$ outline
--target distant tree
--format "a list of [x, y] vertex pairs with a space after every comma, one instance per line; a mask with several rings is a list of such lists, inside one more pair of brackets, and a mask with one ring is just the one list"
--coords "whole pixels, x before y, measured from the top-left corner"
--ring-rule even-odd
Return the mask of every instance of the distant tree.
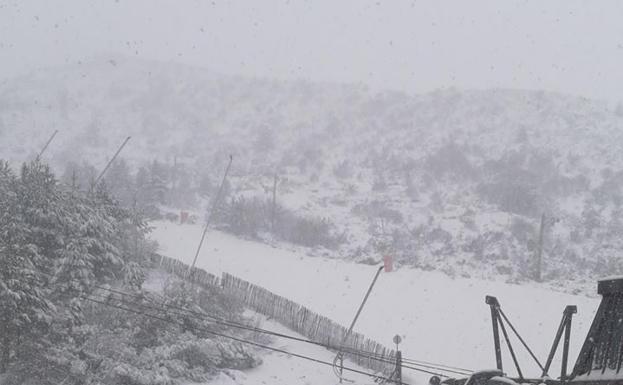
[[166, 204], [168, 200], [167, 192], [170, 181], [170, 174], [165, 164], [162, 164], [156, 160], [150, 165], [149, 172], [148, 190], [151, 197], [156, 203]]
[[340, 162], [333, 168], [333, 174], [337, 177], [341, 179], [345, 179], [350, 178], [354, 175], [354, 171], [353, 167], [348, 160], [344, 160]]
[[412, 200], [416, 202], [419, 196], [418, 190], [415, 184], [413, 176], [413, 170], [409, 167], [405, 167], [404, 172], [405, 194]]
[[587, 202], [582, 212], [581, 216], [581, 220], [584, 230], [584, 236], [587, 238], [591, 238], [595, 236], [599, 232], [601, 225], [602, 220], [600, 214], [593, 205]]
[[477, 193], [491, 203], [496, 204], [502, 211], [525, 215], [536, 215], [540, 206], [540, 198], [535, 186], [528, 184], [521, 183], [520, 181], [506, 181], [504, 182], [482, 183], [477, 188]]
[[518, 129], [516, 135], [516, 142], [521, 143], [527, 143], [529, 138], [527, 130], [525, 127], [521, 127], [523, 128]]
[[214, 187], [211, 177], [206, 173], [205, 173], [200, 177], [198, 187], [198, 193], [201, 197], [205, 197], [207, 196], [213, 191]]
[[262, 127], [258, 132], [255, 140], [254, 145], [255, 150], [259, 153], [269, 153], [273, 151], [276, 145], [276, 140], [274, 132], [268, 127]]
[[376, 200], [378, 201], [373, 201], [367, 204], [362, 204], [358, 205], [353, 208], [353, 213], [365, 217], [369, 223], [371, 232], [378, 235], [383, 234], [389, 234], [389, 225], [395, 225], [403, 223], [404, 219], [402, 214], [397, 210], [390, 208], [385, 202]]
[[383, 171], [381, 170], [375, 169], [374, 175], [373, 178], [372, 190], [378, 192], [382, 192], [387, 190], [387, 181]]
[[74, 190], [89, 190], [97, 175], [97, 171], [94, 166], [87, 163], [79, 164], [75, 162], [68, 162], [62, 175], [61, 180], [65, 185], [70, 186]]
[[129, 207], [132, 205], [135, 197], [135, 187], [133, 178], [130, 171], [130, 167], [124, 159], [117, 159], [108, 170], [104, 178], [104, 179], [109, 190], [122, 205]]
[[520, 217], [513, 217], [511, 222], [510, 229], [512, 235], [519, 241], [524, 244], [527, 244], [528, 240], [537, 236], [538, 231], [533, 224]]
[[431, 154], [426, 158], [425, 163], [429, 171], [437, 178], [449, 175], [461, 178], [466, 178], [473, 174], [473, 168], [470, 161], [465, 154], [463, 149], [458, 145], [454, 143], [450, 143], [441, 147], [435, 152]]
[[185, 208], [193, 206], [195, 203], [195, 194], [197, 193], [193, 187], [193, 178], [191, 173], [185, 164], [177, 164], [174, 171], [175, 176], [173, 185], [170, 192], [170, 203], [176, 207]]

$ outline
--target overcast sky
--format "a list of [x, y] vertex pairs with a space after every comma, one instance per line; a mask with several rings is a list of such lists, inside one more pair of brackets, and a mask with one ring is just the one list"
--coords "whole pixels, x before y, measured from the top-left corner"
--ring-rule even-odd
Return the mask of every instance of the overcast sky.
[[0, 0], [0, 78], [8, 78], [36, 68], [83, 61], [95, 56], [120, 54], [199, 65], [221, 72], [270, 77], [359, 82], [373, 86], [423, 92], [441, 87], [474, 88], [502, 87], [552, 90], [618, 101], [623, 99], [623, 1], [500, 1], [461, 0], [457, 1], [374, 1], [352, 0], [275, 1], [271, 0], [228, 1], [156, 0]]

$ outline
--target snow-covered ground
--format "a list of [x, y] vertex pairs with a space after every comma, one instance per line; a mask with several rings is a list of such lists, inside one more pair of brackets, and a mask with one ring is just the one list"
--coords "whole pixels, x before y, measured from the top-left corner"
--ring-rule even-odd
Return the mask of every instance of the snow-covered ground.
[[[289, 356], [283, 353], [269, 351], [262, 357], [263, 363], [259, 367], [245, 372], [231, 370], [226, 374], [222, 374], [211, 384], [220, 385], [259, 385], [263, 384], [270, 385], [304, 385], [337, 384], [338, 380], [332, 371], [331, 367], [306, 360]], [[302, 344], [286, 340], [276, 340], [272, 346], [276, 348], [315, 358], [327, 362], [332, 362], [335, 354], [317, 346]], [[365, 385], [375, 385], [374, 378], [360, 374], [348, 372], [345, 378], [358, 384]], [[299, 337], [303, 337], [272, 321], [263, 319], [262, 327], [267, 329]], [[345, 361], [345, 366], [359, 370], [365, 370], [349, 362]]]
[[[522, 286], [478, 279], [452, 278], [438, 272], [430, 272], [409, 268], [404, 268], [392, 273], [382, 273], [356, 326], [356, 330], [391, 347], [394, 334], [402, 335], [403, 342], [400, 347], [404, 357], [475, 369], [487, 369], [495, 366], [489, 310], [483, 299], [487, 294], [497, 296], [503, 309], [541, 360], [545, 361], [565, 305], [572, 304], [579, 306], [573, 323], [570, 366], [574, 363], [599, 302], [597, 296], [591, 298], [551, 291], [536, 285]], [[298, 302], [345, 325], [349, 324], [375, 272], [376, 267], [339, 260], [308, 256], [301, 252], [291, 251], [237, 238], [218, 231], [210, 231], [196, 265], [213, 273], [229, 272]], [[167, 222], [154, 222], [153, 238], [159, 242], [161, 253], [188, 263], [192, 261], [203, 228], [197, 225], [180, 225]], [[283, 361], [272, 362], [276, 355], [267, 356], [265, 367], [275, 364], [282, 369], [272, 374], [297, 383], [307, 383], [292, 377], [304, 372], [296, 370], [289, 374], [289, 368], [301, 363], [283, 365]], [[514, 346], [518, 351], [524, 374], [539, 375], [537, 368], [516, 341]], [[312, 365], [317, 373], [327, 373], [327, 382], [319, 379], [310, 383], [335, 383], [331, 368]], [[408, 372], [404, 381], [421, 384], [430, 376]], [[506, 370], [515, 375], [509, 355], [505, 358]], [[305, 351], [306, 347], [292, 344], [291, 351]], [[557, 377], [558, 366], [554, 365], [551, 375]], [[245, 373], [245, 377], [257, 375], [258, 380], [263, 374]], [[266, 378], [267, 383], [280, 383], [274, 379]], [[254, 380], [246, 383], [258, 383]]]

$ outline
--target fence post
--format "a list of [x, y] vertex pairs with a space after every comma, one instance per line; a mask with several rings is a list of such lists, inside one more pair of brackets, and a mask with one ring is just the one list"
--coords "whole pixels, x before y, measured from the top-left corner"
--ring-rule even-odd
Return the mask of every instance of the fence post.
[[401, 385], [402, 383], [402, 356], [401, 351], [397, 351], [396, 354], [396, 367], [395, 371], [396, 375], [396, 384]]

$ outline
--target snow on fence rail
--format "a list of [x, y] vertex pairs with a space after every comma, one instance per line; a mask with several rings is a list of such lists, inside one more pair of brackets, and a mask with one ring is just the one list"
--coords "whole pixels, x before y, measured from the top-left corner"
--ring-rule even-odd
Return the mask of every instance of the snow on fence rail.
[[[189, 266], [181, 261], [155, 253], [151, 255], [150, 260], [153, 266], [160, 268], [171, 274], [175, 275], [183, 279], [189, 279]], [[194, 267], [193, 272], [192, 279], [194, 283], [203, 288], [210, 287], [220, 287], [220, 282], [219, 277], [209, 273], [202, 269]]]
[[[322, 315], [316, 313], [306, 307], [261, 287], [224, 272], [221, 279], [199, 268], [194, 268], [193, 275], [193, 281], [197, 286], [205, 288], [219, 287], [250, 308], [277, 321], [285, 326], [315, 342], [337, 347], [342, 346], [345, 350], [356, 351], [361, 354], [350, 354], [344, 351], [344, 356], [361, 366], [387, 374], [394, 370], [395, 352], [379, 343], [366, 337], [360, 333], [352, 332], [348, 338], [343, 342], [344, 336], [347, 332], [347, 328]], [[150, 257], [151, 264], [183, 279], [189, 279], [189, 266], [178, 260], [154, 253]]]
[[341, 346], [346, 350], [373, 353], [360, 355], [344, 353], [344, 356], [361, 366], [387, 374], [392, 372], [394, 368], [395, 355], [394, 351], [373, 340], [367, 338], [361, 334], [353, 332], [342, 345], [343, 338], [348, 329], [326, 317], [318, 314], [303, 306], [258, 286], [227, 273], [223, 273], [221, 283], [224, 290], [238, 298], [249, 307], [262, 314], [278, 321], [282, 324], [313, 341], [331, 346]]

